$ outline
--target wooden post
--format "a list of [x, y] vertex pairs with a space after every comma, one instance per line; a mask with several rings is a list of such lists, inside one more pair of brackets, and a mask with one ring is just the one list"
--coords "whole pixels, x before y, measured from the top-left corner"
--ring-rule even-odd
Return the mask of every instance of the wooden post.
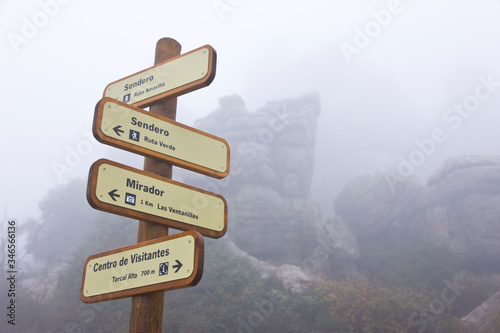
[[[132, 296], [132, 302], [129, 333], [153, 333], [162, 331], [163, 304], [164, 302], [164, 291]], [[157, 42], [155, 54], [155, 65], [181, 54], [181, 45], [173, 39], [169, 38], [163, 38]], [[138, 243], [168, 235], [168, 227], [159, 224], [143, 221], [139, 221], [138, 236], [137, 241]], [[144, 166], [144, 170], [167, 178], [172, 178], [172, 164], [150, 158], [145, 158]], [[176, 114], [177, 98], [155, 103], [150, 106], [150, 112], [175, 120]]]

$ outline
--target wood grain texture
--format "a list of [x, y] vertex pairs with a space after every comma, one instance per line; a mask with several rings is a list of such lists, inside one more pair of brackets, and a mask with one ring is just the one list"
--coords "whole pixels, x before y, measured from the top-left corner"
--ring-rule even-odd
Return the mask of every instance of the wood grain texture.
[[[162, 332], [163, 314], [164, 292], [158, 292], [149, 294], [133, 296], [130, 314], [130, 333], [158, 333]], [[169, 38], [162, 38], [156, 44], [154, 64], [159, 64], [174, 58], [181, 54], [181, 45], [175, 39]], [[139, 226], [137, 234], [137, 241], [138, 243], [166, 235], [168, 235], [168, 227], [154, 223], [143, 221], [139, 221]], [[177, 110], [177, 97], [151, 105], [150, 112], [172, 120], [176, 120]], [[172, 178], [172, 164], [150, 158], [144, 158], [144, 170], [149, 171], [160, 176], [168, 178]]]
[[[162, 332], [164, 292], [149, 293], [151, 294], [133, 296], [132, 300], [129, 333], [158, 333]], [[181, 51], [181, 45], [175, 40], [171, 38], [163, 38], [158, 41], [156, 46], [154, 63], [157, 64], [174, 58], [180, 55]], [[143, 220], [139, 222], [137, 243], [145, 241], [166, 235], [168, 235], [168, 227]], [[177, 98], [174, 98], [151, 105], [150, 112], [175, 121], [176, 120]], [[145, 158], [144, 165], [144, 170], [166, 178], [172, 178], [172, 164], [150, 158]]]

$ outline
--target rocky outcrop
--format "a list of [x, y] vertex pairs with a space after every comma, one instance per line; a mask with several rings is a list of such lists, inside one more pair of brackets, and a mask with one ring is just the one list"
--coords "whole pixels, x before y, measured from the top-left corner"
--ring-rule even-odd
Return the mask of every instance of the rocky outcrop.
[[335, 254], [340, 258], [350, 260], [354, 260], [359, 258], [360, 254], [357, 238], [352, 230], [340, 216], [336, 215], [331, 218], [329, 218], [325, 221], [324, 230], [325, 231], [320, 238], [325, 240], [326, 243], [331, 244], [331, 247], [335, 250]]
[[[327, 265], [321, 265], [321, 269], [310, 271], [304, 264], [307, 259], [313, 256], [323, 237], [325, 228], [318, 204], [309, 200], [310, 190], [313, 173], [316, 129], [316, 119], [319, 114], [319, 97], [315, 92], [298, 98], [266, 103], [263, 107], [254, 112], [248, 111], [242, 98], [236, 95], [223, 97], [219, 101], [219, 108], [205, 118], [197, 121], [194, 126], [199, 129], [226, 139], [231, 148], [231, 172], [225, 179], [218, 181], [209, 180], [204, 176], [186, 174], [182, 181], [192, 185], [221, 193], [228, 202], [228, 232], [224, 238], [227, 249], [238, 255], [249, 259], [255, 269], [262, 277], [279, 280], [285, 288], [297, 292], [303, 291]], [[355, 256], [357, 249], [352, 243], [353, 239], [347, 236], [347, 240], [336, 239], [335, 245], [329, 246], [328, 251], [345, 251], [347, 256]], [[337, 223], [333, 228], [340, 229]]]
[[493, 295], [487, 300], [477, 307], [471, 312], [466, 316], [462, 318], [462, 322], [468, 326], [472, 326], [476, 331], [481, 332], [492, 332], [495, 328], [494, 324], [500, 319], [500, 291]]
[[316, 122], [319, 111], [319, 99], [316, 93], [297, 98], [268, 103], [253, 113], [248, 111], [242, 98], [236, 95], [220, 98], [218, 109], [205, 118], [196, 122], [195, 127], [226, 139], [231, 147], [231, 172], [225, 179], [215, 181], [205, 176], [187, 173], [183, 182], [222, 194], [228, 202], [228, 231], [224, 241], [228, 250], [249, 260], [262, 278], [279, 280], [285, 288], [295, 292], [302, 292], [320, 276], [338, 277], [347, 276], [363, 277], [357, 272], [355, 261], [361, 256], [357, 241], [382, 239], [391, 226], [405, 226], [404, 231], [414, 228], [424, 232], [427, 239], [446, 245], [465, 262], [484, 263], [488, 268], [500, 266], [491, 263], [499, 263], [500, 243], [500, 158], [470, 156], [449, 160], [429, 180], [425, 188], [412, 177], [402, 177], [396, 172], [378, 171], [351, 180], [334, 200], [335, 216], [324, 221], [317, 204], [309, 200], [314, 161]]
[[399, 176], [393, 172], [385, 172], [381, 171], [367, 174], [350, 181], [335, 199], [334, 204], [336, 214], [341, 216], [354, 232], [356, 236], [362, 239], [376, 236], [392, 224], [402, 219], [402, 217], [407, 216], [409, 211], [422, 188], [421, 184], [411, 177], [406, 178]]
[[316, 132], [316, 119], [319, 114], [319, 97], [315, 92], [298, 98], [268, 103], [253, 113], [248, 111], [242, 98], [236, 95], [223, 97], [219, 101], [219, 108], [207, 117], [196, 121], [194, 127], [215, 135], [220, 136], [227, 140], [231, 148], [231, 177], [236, 178], [227, 190], [236, 190], [244, 184], [260, 185], [274, 190], [280, 197], [291, 198], [299, 198], [305, 200], [309, 198], [313, 170]]
[[259, 185], [255, 186], [249, 184], [243, 186], [231, 202], [232, 206], [228, 217], [232, 225], [228, 235], [241, 249], [258, 258], [275, 264], [286, 263], [299, 265], [306, 256], [313, 251], [317, 233], [317, 224], [321, 224], [322, 218], [319, 209], [311, 202], [280, 197], [276, 191]]
[[239, 249], [231, 240], [227, 239], [221, 244], [225, 250], [236, 255], [249, 260], [252, 266], [260, 277], [261, 279], [265, 280], [272, 279], [280, 281], [285, 289], [295, 293], [301, 293], [308, 289], [313, 283], [318, 281], [318, 277], [314, 274], [298, 266], [288, 264], [278, 265], [274, 265], [268, 262], [260, 260]]
[[417, 214], [411, 223], [417, 228], [424, 231], [429, 238], [435, 242], [448, 245], [452, 252], [457, 255], [466, 262], [478, 265], [483, 262], [487, 266], [494, 262], [499, 262], [500, 242], [500, 157], [491, 157], [468, 156], [449, 160], [430, 179], [427, 186], [420, 194], [414, 205]]
[[[382, 242], [389, 237], [402, 230], [408, 235], [416, 235], [423, 241], [446, 246], [454, 256], [460, 276], [473, 285], [491, 286], [497, 289], [500, 284], [500, 157], [474, 156], [463, 156], [446, 161], [443, 166], [430, 177], [427, 185], [423, 187], [411, 178], [401, 177], [396, 173], [378, 172], [365, 175], [352, 180], [341, 192], [335, 200], [335, 213], [340, 215], [354, 232], [358, 240], [368, 239]], [[499, 330], [492, 325], [500, 321], [500, 293], [499, 291], [461, 320], [465, 330], [482, 332]], [[391, 226], [404, 226], [405, 228], [388, 228]], [[350, 238], [345, 236], [339, 238], [343, 240]]]
[[424, 187], [410, 177], [400, 177], [397, 173], [383, 172], [375, 172], [357, 178], [348, 183], [335, 200], [335, 213], [340, 215], [354, 232], [358, 239], [370, 238], [382, 233], [391, 225], [404, 223], [424, 233], [425, 238], [437, 244], [444, 244], [462, 261], [465, 267], [472, 265], [490, 270], [500, 270], [500, 212], [500, 157], [466, 156], [448, 160], [436, 173], [429, 178], [428, 184]]

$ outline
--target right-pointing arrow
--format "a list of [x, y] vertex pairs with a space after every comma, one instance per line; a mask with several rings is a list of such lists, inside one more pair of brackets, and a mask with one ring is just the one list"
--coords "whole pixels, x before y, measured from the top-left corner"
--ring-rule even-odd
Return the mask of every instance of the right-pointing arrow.
[[120, 197], [120, 195], [116, 194], [117, 190], [118, 189], [115, 189], [113, 190], [108, 193], [111, 198], [115, 201], [117, 201], [116, 198], [116, 197]]
[[118, 136], [122, 136], [121, 135], [120, 133], [124, 133], [124, 131], [120, 129], [123, 126], [119, 125], [113, 128], [113, 129]]
[[177, 263], [177, 265], [173, 265], [172, 268], [176, 269], [174, 273], [177, 273], [183, 265], [179, 260], [175, 260]]

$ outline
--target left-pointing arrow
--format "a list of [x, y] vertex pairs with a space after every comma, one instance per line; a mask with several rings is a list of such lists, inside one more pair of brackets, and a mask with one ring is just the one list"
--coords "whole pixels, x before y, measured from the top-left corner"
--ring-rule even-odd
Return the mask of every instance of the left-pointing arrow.
[[115, 189], [113, 190], [108, 193], [111, 198], [115, 201], [117, 201], [115, 197], [120, 197], [120, 195], [116, 194], [117, 190], [118, 189]]
[[122, 136], [121, 135], [120, 133], [124, 133], [124, 131], [120, 129], [123, 126], [119, 125], [113, 128], [113, 129], [118, 136]]
[[173, 265], [172, 268], [176, 269], [174, 273], [177, 273], [183, 265], [179, 260], [175, 260], [177, 264], [178, 265]]

